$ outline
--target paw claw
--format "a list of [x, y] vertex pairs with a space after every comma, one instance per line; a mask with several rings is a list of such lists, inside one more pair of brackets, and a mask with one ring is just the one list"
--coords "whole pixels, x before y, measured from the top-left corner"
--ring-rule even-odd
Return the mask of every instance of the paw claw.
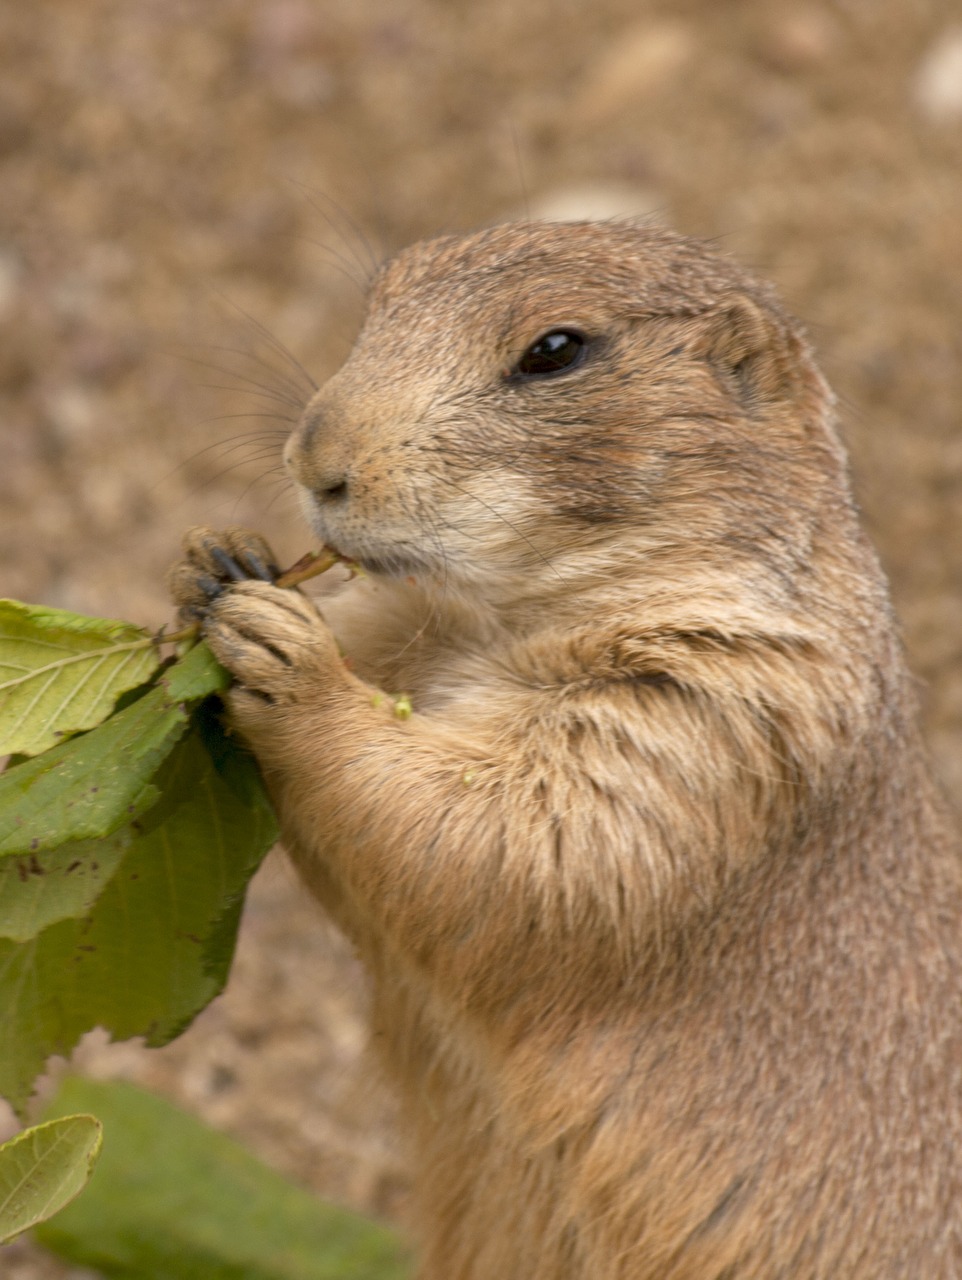
[[248, 551], [242, 556], [252, 575], [260, 580], [273, 584], [281, 572], [278, 566], [271, 563], [267, 564], [254, 551]]
[[221, 581], [207, 574], [198, 574], [194, 580], [196, 586], [209, 604], [222, 595], [226, 585]]
[[233, 556], [229, 554], [220, 546], [212, 546], [209, 552], [210, 557], [221, 571], [222, 576], [234, 581], [244, 581], [250, 576]]

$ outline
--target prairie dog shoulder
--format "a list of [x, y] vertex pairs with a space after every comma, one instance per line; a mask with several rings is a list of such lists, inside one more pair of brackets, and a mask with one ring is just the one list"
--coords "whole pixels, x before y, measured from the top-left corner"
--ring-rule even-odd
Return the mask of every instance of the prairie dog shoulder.
[[[694, 241], [636, 224], [515, 224], [414, 246], [386, 263], [373, 284], [367, 317], [348, 361], [308, 404], [285, 455], [316, 535], [367, 571], [322, 602], [323, 616], [264, 583], [243, 583], [203, 604], [209, 641], [238, 680], [230, 708], [272, 785], [288, 847], [307, 884], [354, 938], [372, 973], [376, 1041], [402, 1095], [411, 1139], [424, 1280], [585, 1280], [952, 1277], [962, 1271], [962, 1000], [961, 865], [929, 780], [883, 577], [856, 520], [830, 394], [804, 336], [767, 287]], [[197, 539], [180, 578], [184, 601], [210, 566]], [[400, 721], [379, 695], [408, 692], [415, 714]]]

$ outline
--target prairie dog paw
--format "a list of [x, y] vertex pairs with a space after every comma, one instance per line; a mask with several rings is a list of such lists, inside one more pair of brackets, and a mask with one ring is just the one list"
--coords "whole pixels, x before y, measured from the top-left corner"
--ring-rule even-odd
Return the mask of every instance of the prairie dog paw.
[[306, 686], [321, 680], [332, 664], [340, 662], [336, 644], [330, 630], [313, 604], [294, 590], [277, 588], [266, 582], [251, 580], [232, 584], [207, 607], [202, 625], [205, 637], [218, 660], [231, 672], [240, 687], [272, 702], [291, 702], [297, 700]]
[[325, 669], [338, 660], [337, 647], [330, 632], [314, 605], [296, 590], [278, 588], [272, 584], [280, 572], [268, 545], [259, 535], [237, 528], [219, 532], [201, 526], [188, 532], [184, 540], [184, 558], [168, 574], [168, 586], [183, 622], [198, 622], [215, 656], [233, 675], [241, 692], [255, 695], [261, 703], [294, 702], [305, 683], [318, 680]]
[[200, 525], [188, 531], [183, 540], [184, 558], [172, 567], [167, 577], [168, 590], [179, 611], [179, 622], [189, 623], [203, 619], [212, 604], [230, 584], [251, 579], [271, 583], [279, 576], [280, 570], [266, 541], [259, 534], [240, 528], [229, 528], [220, 532]]

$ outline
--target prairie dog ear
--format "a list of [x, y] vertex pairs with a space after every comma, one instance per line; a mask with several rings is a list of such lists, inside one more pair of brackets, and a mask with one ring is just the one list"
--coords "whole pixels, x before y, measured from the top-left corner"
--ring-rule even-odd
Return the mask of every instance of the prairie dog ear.
[[797, 382], [794, 361], [797, 357], [797, 342], [778, 315], [765, 308], [747, 295], [740, 295], [702, 318], [702, 328], [695, 347], [696, 352], [709, 362], [729, 385], [747, 410], [767, 400], [782, 399], [790, 395]]

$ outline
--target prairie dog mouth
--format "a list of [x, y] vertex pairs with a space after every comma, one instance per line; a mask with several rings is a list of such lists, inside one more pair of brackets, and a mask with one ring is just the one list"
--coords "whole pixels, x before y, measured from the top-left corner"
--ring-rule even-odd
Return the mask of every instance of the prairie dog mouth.
[[404, 552], [389, 551], [376, 556], [366, 555], [353, 555], [346, 558], [361, 568], [365, 573], [394, 578], [404, 578], [423, 574], [430, 568], [423, 560]]
[[330, 524], [337, 522], [327, 520], [325, 510], [310, 489], [298, 484], [298, 495], [305, 520], [322, 544], [340, 559], [356, 566], [369, 574], [393, 578], [403, 578], [432, 571], [432, 566], [424, 556], [407, 548], [383, 547], [372, 551], [356, 544], [330, 528]]

